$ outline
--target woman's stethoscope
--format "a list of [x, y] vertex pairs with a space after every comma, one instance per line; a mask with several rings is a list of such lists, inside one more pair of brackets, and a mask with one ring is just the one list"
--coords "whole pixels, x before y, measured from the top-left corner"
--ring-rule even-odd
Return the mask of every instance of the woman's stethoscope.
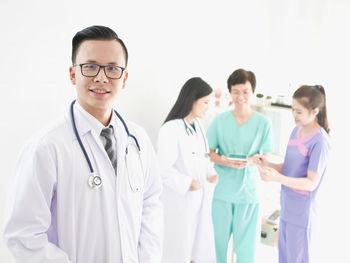
[[[71, 103], [70, 112], [72, 123], [73, 129], [78, 142], [87, 162], [91, 173], [88, 179], [88, 183], [90, 187], [94, 189], [98, 189], [102, 184], [102, 179], [99, 175], [95, 174], [94, 170], [89, 157], [87, 153], [79, 135], [77, 129], [74, 116], [74, 112], [73, 107], [76, 100], [75, 100]], [[141, 171], [142, 169], [140, 154], [140, 147], [138, 141], [134, 135], [130, 134], [129, 130], [124, 120], [123, 119], [115, 109], [114, 111], [115, 113], [119, 119], [122, 123], [124, 127], [128, 137], [129, 138], [133, 139], [134, 143], [132, 143], [132, 146], [136, 144], [138, 157], [140, 162], [139, 163], [141, 166]], [[140, 191], [140, 185], [135, 182], [135, 180], [131, 179], [129, 174], [129, 179], [131, 187], [133, 191]], [[132, 151], [128, 150], [128, 146], [127, 144], [126, 151], [126, 158]], [[128, 163], [128, 159], [127, 162], [127, 166], [129, 166]], [[135, 161], [133, 164], [136, 165]]]
[[[197, 125], [199, 128], [202, 136], [203, 142], [205, 146], [205, 151], [204, 156], [205, 158], [209, 158], [209, 152], [208, 145], [207, 145], [203, 130], [202, 129], [200, 125]], [[188, 136], [192, 136], [194, 135], [190, 127], [189, 128], [185, 120], [183, 119], [182, 118], [185, 128], [185, 130]]]

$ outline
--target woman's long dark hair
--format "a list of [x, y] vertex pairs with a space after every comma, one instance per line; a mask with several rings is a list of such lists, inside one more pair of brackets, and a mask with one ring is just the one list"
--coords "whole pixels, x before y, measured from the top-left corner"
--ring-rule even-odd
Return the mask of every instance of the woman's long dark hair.
[[205, 81], [198, 77], [195, 77], [188, 80], [183, 86], [177, 99], [177, 100], [168, 115], [164, 122], [164, 123], [171, 120], [182, 118], [184, 118], [191, 112], [194, 102], [199, 99], [208, 95], [212, 93], [212, 88]]
[[319, 112], [317, 116], [317, 120], [319, 125], [324, 128], [325, 131], [329, 134], [330, 129], [329, 127], [327, 114], [326, 101], [326, 97], [324, 88], [320, 85], [311, 86], [305, 85], [304, 85], [297, 89], [293, 95], [293, 98], [298, 100], [304, 107], [310, 110], [317, 108], [319, 109]]

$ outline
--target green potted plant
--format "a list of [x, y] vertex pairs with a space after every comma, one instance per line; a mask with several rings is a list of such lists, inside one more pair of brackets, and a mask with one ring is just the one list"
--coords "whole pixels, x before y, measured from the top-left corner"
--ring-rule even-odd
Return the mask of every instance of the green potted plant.
[[264, 95], [261, 93], [257, 93], [256, 96], [257, 100], [256, 98], [256, 105], [259, 106], [263, 106], [264, 104]]
[[265, 101], [267, 106], [271, 106], [272, 101], [272, 97], [270, 96], [266, 96], [265, 100], [266, 99], [266, 101]]

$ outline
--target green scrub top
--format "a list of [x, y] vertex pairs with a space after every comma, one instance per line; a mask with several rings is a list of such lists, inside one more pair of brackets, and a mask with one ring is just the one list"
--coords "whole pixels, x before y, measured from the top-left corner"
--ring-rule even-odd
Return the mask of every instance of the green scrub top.
[[[213, 150], [217, 150], [219, 155], [239, 154], [248, 156], [249, 157], [259, 153], [265, 154], [273, 151], [271, 132], [271, 126], [269, 120], [262, 114], [255, 112], [245, 124], [239, 126], [234, 116], [232, 111], [228, 111], [216, 116], [210, 125], [207, 131], [207, 136], [209, 148]], [[259, 198], [257, 192], [256, 180], [260, 180], [258, 170], [255, 165], [249, 165], [243, 169], [232, 168], [215, 164], [215, 168], [219, 176], [219, 181], [215, 189], [214, 198], [225, 201], [235, 203], [257, 203]]]

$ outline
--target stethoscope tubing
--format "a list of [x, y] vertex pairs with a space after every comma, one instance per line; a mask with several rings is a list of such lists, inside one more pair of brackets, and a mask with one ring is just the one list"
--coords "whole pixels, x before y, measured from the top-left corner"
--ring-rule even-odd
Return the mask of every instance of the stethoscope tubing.
[[75, 99], [71, 104], [70, 111], [72, 121], [72, 125], [76, 138], [77, 139], [81, 149], [89, 166], [90, 172], [93, 173], [94, 173], [94, 169], [93, 168], [89, 157], [87, 153], [79, 135], [77, 129], [74, 116], [74, 112], [73, 107], [76, 101]]
[[[207, 154], [209, 154], [209, 151], [206, 141], [203, 130], [202, 129], [200, 125], [197, 125], [199, 128], [202, 136], [203, 142], [205, 146], [206, 155]], [[188, 126], [185, 120], [183, 119], [182, 119], [185, 127], [185, 131], [189, 137], [191, 132], [192, 137], [194, 135], [192, 131]], [[189, 134], [188, 129], [190, 132]]]
[[[79, 135], [77, 129], [74, 116], [74, 111], [73, 107], [76, 101], [75, 99], [71, 104], [70, 109], [70, 113], [72, 121], [73, 130], [77, 139], [81, 149], [89, 166], [90, 171], [93, 175], [94, 171], [94, 170], [89, 157], [87, 153]], [[139, 152], [141, 151], [137, 138], [129, 132], [129, 130], [125, 122], [119, 113], [114, 109], [114, 111], [119, 119], [122, 123], [127, 134], [127, 136], [132, 138], [136, 144], [137, 147]], [[126, 147], [126, 154], [128, 153]]]

